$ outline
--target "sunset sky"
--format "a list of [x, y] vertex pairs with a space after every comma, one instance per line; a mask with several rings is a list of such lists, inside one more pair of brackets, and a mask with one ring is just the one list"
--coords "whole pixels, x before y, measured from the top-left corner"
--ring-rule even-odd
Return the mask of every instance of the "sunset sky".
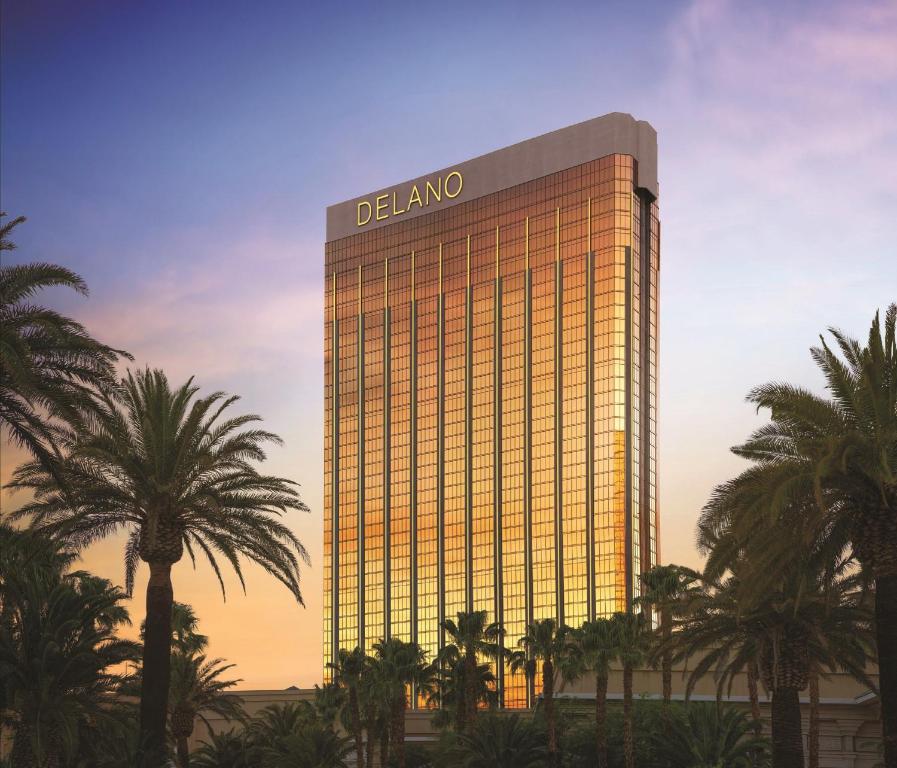
[[[693, 542], [696, 517], [711, 488], [740, 468], [728, 449], [762, 421], [743, 400], [751, 386], [777, 378], [822, 388], [807, 350], [829, 324], [860, 336], [876, 311], [897, 296], [897, 3], [664, 2], [500, 3], [136, 3], [5, 0], [2, 12], [2, 123], [0, 127], [0, 208], [30, 220], [16, 231], [15, 261], [49, 260], [76, 269], [92, 287], [89, 300], [50, 291], [43, 299], [74, 316], [105, 342], [133, 352], [136, 365], [162, 367], [176, 383], [195, 373], [200, 386], [242, 394], [241, 408], [261, 414], [286, 445], [271, 452], [268, 469], [298, 481], [312, 513], [289, 517], [314, 561], [304, 573], [305, 608], [297, 607], [286, 590], [257, 569], [249, 571], [247, 596], [231, 576], [226, 604], [210, 571], [181, 562], [173, 574], [176, 598], [194, 605], [214, 654], [235, 662], [245, 689], [319, 683], [322, 663], [323, 242], [325, 206], [592, 117], [619, 110], [653, 123], [659, 138], [662, 233], [659, 400], [661, 560], [699, 565]], [[99, 543], [84, 554], [84, 567], [122, 583], [123, 541]], [[5, 482], [22, 455], [4, 444], [0, 474]], [[136, 624], [143, 615], [144, 569], [132, 607]], [[0, 503], [5, 511], [18, 501], [3, 490]]]

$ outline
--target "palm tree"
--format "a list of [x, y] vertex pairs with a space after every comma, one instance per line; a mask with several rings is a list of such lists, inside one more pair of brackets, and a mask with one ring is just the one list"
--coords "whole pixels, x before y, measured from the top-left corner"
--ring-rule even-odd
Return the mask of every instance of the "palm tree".
[[[841, 356], [824, 341], [810, 352], [824, 375], [831, 398], [821, 397], [802, 388], [775, 382], [754, 389], [748, 399], [759, 408], [769, 408], [771, 420], [734, 452], [754, 462], [748, 471], [766, 487], [752, 511], [733, 521], [744, 537], [759, 518], [794, 520], [794, 515], [812, 515], [810, 522], [819, 534], [840, 536], [843, 544], [851, 546], [874, 588], [885, 768], [897, 768], [897, 556], [897, 404], [897, 304], [889, 305], [883, 326], [876, 312], [865, 346], [835, 329], [829, 329]], [[808, 497], [815, 499], [813, 507], [794, 503]], [[774, 558], [783, 548], [771, 546], [767, 556]]]
[[781, 562], [774, 584], [745, 556], [732, 567], [734, 574], [708, 595], [701, 606], [682, 623], [681, 644], [689, 653], [706, 649], [689, 682], [689, 692], [695, 678], [715, 665], [718, 677], [718, 690], [750, 661], [758, 666], [764, 686], [772, 695], [772, 719], [773, 765], [779, 767], [802, 768], [803, 753], [799, 696], [814, 675], [842, 669], [874, 688], [865, 671], [871, 637], [872, 614], [864, 605], [864, 598], [857, 575], [851, 573], [851, 558], [843, 558], [830, 567], [830, 555], [824, 548], [808, 553], [798, 546], [799, 536], [779, 529], [775, 536], [792, 540], [792, 560]]
[[478, 704], [482, 697], [482, 691], [478, 689], [478, 682], [482, 679], [478, 672], [478, 659], [496, 660], [499, 664], [503, 662], [504, 652], [502, 641], [504, 630], [497, 622], [487, 623], [487, 611], [474, 611], [472, 612], [458, 612], [456, 621], [445, 619], [441, 625], [449, 641], [440, 655], [448, 659], [454, 655], [460, 658], [461, 665], [451, 667], [461, 678], [463, 694], [458, 711], [457, 724], [458, 730], [462, 732], [466, 726], [475, 722]]
[[224, 413], [238, 398], [217, 392], [199, 399], [192, 379], [173, 391], [161, 370], [129, 372], [118, 387], [103, 395], [101, 413], [84, 429], [66, 441], [67, 458], [58, 466], [61, 480], [34, 461], [16, 471], [11, 487], [32, 491], [35, 501], [23, 505], [12, 517], [31, 519], [32, 525], [77, 545], [86, 545], [123, 528], [128, 534], [125, 556], [126, 589], [131, 593], [135, 571], [141, 559], [149, 565], [140, 721], [143, 762], [152, 766], [164, 752], [169, 682], [173, 592], [170, 572], [186, 550], [194, 564], [196, 554], [204, 554], [225, 591], [217, 558], [228, 561], [244, 586], [240, 555], [259, 564], [286, 586], [301, 604], [299, 559], [307, 560], [306, 551], [290, 529], [276, 518], [291, 510], [306, 510], [291, 481], [259, 473], [251, 462], [265, 460], [264, 443], [280, 443], [275, 434], [248, 426], [260, 419], [252, 414], [224, 419]]
[[397, 638], [390, 638], [376, 643], [373, 647], [379, 663], [380, 682], [384, 697], [391, 703], [391, 717], [389, 726], [391, 755], [399, 768], [405, 768], [405, 715], [408, 704], [409, 690], [415, 689], [423, 693], [429, 691], [432, 685], [433, 673], [432, 668], [426, 661], [425, 653], [416, 643], [403, 641]]
[[672, 564], [655, 566], [641, 576], [643, 591], [637, 603], [656, 609], [659, 618], [658, 637], [658, 644], [662, 673], [662, 719], [665, 731], [668, 727], [670, 719], [670, 705], [672, 693], [672, 654], [671, 643], [674, 613], [689, 593], [694, 592], [694, 586], [700, 577], [696, 571], [682, 566]]
[[191, 762], [194, 768], [254, 768], [254, 763], [249, 760], [249, 746], [244, 733], [237, 733], [232, 729], [227, 732], [209, 733], [209, 740], [202, 743], [197, 751], [193, 754]]
[[377, 747], [380, 752], [380, 764], [385, 765], [389, 754], [390, 732], [390, 724], [392, 717], [392, 687], [389, 676], [389, 671], [384, 661], [378, 656], [367, 656], [366, 661], [366, 671], [362, 678], [359, 692], [360, 698], [360, 707], [363, 725], [367, 735], [366, 768], [373, 768]]
[[171, 684], [169, 692], [170, 727], [175, 743], [180, 768], [188, 768], [190, 761], [188, 742], [198, 718], [212, 731], [206, 715], [215, 714], [229, 721], [242, 722], [245, 718], [242, 697], [226, 691], [242, 681], [238, 679], [222, 679], [222, 675], [236, 665], [224, 664], [221, 659], [208, 660], [205, 655], [177, 651], [171, 657]]
[[[436, 682], [427, 703], [440, 707], [433, 717], [433, 726], [440, 728], [451, 724], [458, 733], [462, 732], [466, 726], [467, 704], [469, 675], [466, 670], [465, 658], [455, 644], [445, 646], [438, 654], [434, 669]], [[473, 676], [474, 697], [477, 705], [483, 704], [491, 710], [500, 704], [496, 677], [489, 662], [476, 663]]]
[[671, 727], [663, 734], [651, 734], [659, 752], [664, 755], [670, 768], [750, 768], [766, 751], [768, 742], [751, 734], [752, 726], [750, 720], [744, 713], [730, 707], [722, 707], [710, 702], [690, 703], [683, 717], [670, 720]]
[[576, 651], [570, 628], [564, 625], [558, 626], [554, 619], [548, 618], [535, 621], [528, 626], [526, 634], [518, 640], [518, 650], [511, 654], [510, 667], [512, 672], [523, 671], [530, 680], [534, 679], [541, 663], [543, 697], [547, 729], [549, 758], [552, 766], [557, 765], [558, 754], [557, 745], [557, 726], [554, 702], [554, 691], [557, 675], [560, 670], [568, 667], [567, 660]]
[[613, 634], [617, 642], [616, 657], [622, 663], [624, 696], [623, 709], [623, 742], [626, 768], [634, 768], [633, 717], [633, 672], [636, 667], [643, 665], [646, 659], [648, 647], [648, 623], [642, 613], [615, 613], [611, 620], [614, 626]]
[[581, 653], [582, 669], [590, 671], [595, 675], [596, 685], [595, 735], [598, 768], [607, 768], [608, 763], [607, 742], [607, 690], [611, 664], [616, 659], [619, 643], [616, 634], [616, 624], [607, 618], [600, 618], [584, 623], [576, 633], [576, 637]]
[[[18, 265], [0, 265], [0, 426], [12, 442], [26, 449], [47, 468], [52, 468], [57, 451], [57, 430], [66, 424], [81, 425], [85, 416], [95, 411], [94, 390], [114, 384], [114, 368], [119, 356], [131, 357], [125, 353], [111, 349], [92, 338], [81, 324], [50, 309], [32, 303], [33, 297], [43, 289], [57, 286], [67, 288], [86, 296], [88, 292], [87, 285], [79, 275], [63, 267], [45, 263], [33, 263]], [[0, 213], [0, 256], [16, 248], [10, 237], [13, 229], [26, 220], [21, 216], [3, 224], [4, 213]]]
[[548, 755], [543, 734], [538, 731], [531, 720], [525, 720], [519, 715], [497, 715], [493, 714], [470, 725], [465, 733], [460, 734], [450, 756], [451, 764], [465, 768], [541, 768], [545, 766]]
[[345, 718], [349, 733], [354, 739], [357, 767], [363, 765], [364, 757], [361, 710], [360, 705], [360, 691], [363, 677], [368, 667], [366, 657], [361, 648], [357, 647], [352, 650], [339, 649], [337, 660], [328, 664], [333, 674], [333, 682], [346, 691], [345, 705], [347, 717]]
[[115, 727], [116, 713], [110, 702], [125, 678], [117, 669], [138, 657], [136, 644], [116, 637], [116, 630], [129, 622], [122, 592], [106, 581], [82, 572], [64, 572], [71, 559], [58, 545], [39, 541], [37, 535], [0, 526], [0, 569], [2, 604], [0, 611], [0, 710], [3, 714], [2, 727], [9, 727], [14, 733], [11, 766], [56, 766], [79, 751], [79, 736], [89, 728]]
[[245, 762], [235, 764], [234, 768], [246, 766], [272, 768], [345, 768], [347, 755], [352, 751], [350, 740], [340, 736], [329, 726], [322, 724], [318, 719], [314, 708], [307, 700], [283, 705], [276, 704], [265, 708], [245, 732], [244, 739], [247, 747], [241, 756], [233, 744], [226, 745], [227, 754], [238, 753], [238, 758]]

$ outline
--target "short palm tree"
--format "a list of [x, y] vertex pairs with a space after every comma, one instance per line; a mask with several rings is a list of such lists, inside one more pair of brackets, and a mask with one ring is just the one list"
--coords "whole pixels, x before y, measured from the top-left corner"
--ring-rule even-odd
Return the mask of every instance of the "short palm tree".
[[[759, 408], [769, 409], [771, 420], [733, 451], [755, 463], [748, 471], [766, 487], [753, 509], [732, 522], [746, 538], [759, 518], [794, 520], [792, 514], [808, 516], [819, 535], [841, 535], [843, 544], [851, 546], [875, 590], [876, 640], [879, 669], [885, 768], [897, 768], [897, 551], [897, 304], [889, 305], [883, 323], [876, 313], [865, 345], [832, 328], [835, 350], [825, 340], [810, 352], [824, 376], [831, 397], [821, 397], [803, 388], [774, 382], [754, 389], [748, 399]], [[772, 542], [767, 554], [773, 560], [783, 550]], [[812, 507], [799, 503], [809, 496], [817, 502]]]
[[611, 620], [614, 626], [613, 633], [616, 643], [616, 657], [623, 666], [623, 743], [626, 768], [634, 768], [633, 687], [633, 670], [646, 662], [649, 645], [649, 625], [642, 613], [628, 613], [615, 613]]
[[696, 571], [682, 566], [671, 564], [655, 566], [641, 576], [642, 592], [637, 602], [656, 611], [658, 622], [658, 634], [656, 647], [660, 657], [662, 676], [662, 719], [666, 730], [670, 720], [670, 705], [672, 693], [672, 652], [671, 643], [674, 614], [683, 607], [684, 602], [690, 593], [694, 592], [700, 576]]
[[433, 678], [433, 671], [431, 665], [427, 663], [425, 653], [416, 643], [403, 641], [397, 638], [390, 638], [376, 643], [373, 647], [379, 663], [380, 686], [385, 699], [391, 703], [391, 717], [389, 726], [391, 755], [399, 768], [405, 768], [405, 715], [408, 705], [409, 694], [412, 689], [425, 693], [431, 689]]
[[194, 768], [255, 768], [255, 764], [250, 761], [248, 743], [244, 733], [238, 733], [233, 729], [224, 732], [210, 733], [207, 741], [204, 741], [192, 756], [191, 763]]
[[345, 713], [344, 720], [349, 733], [353, 737], [356, 754], [356, 765], [361, 766], [364, 762], [364, 754], [362, 728], [361, 701], [361, 689], [363, 677], [368, 668], [367, 659], [361, 648], [357, 647], [352, 650], [339, 649], [337, 660], [328, 664], [333, 676], [333, 682], [345, 691]]
[[457, 727], [461, 732], [476, 719], [478, 705], [483, 696], [477, 685], [481, 677], [478, 673], [478, 660], [483, 659], [503, 663], [504, 651], [502, 640], [505, 630], [496, 622], [489, 623], [487, 611], [458, 612], [457, 620], [445, 619], [441, 625], [448, 641], [442, 653], [443, 657], [447, 658], [453, 654], [460, 658], [461, 665], [451, 667], [461, 678], [458, 688], [463, 690], [463, 695], [458, 712]]
[[471, 686], [477, 706], [483, 705], [489, 709], [497, 707], [499, 703], [499, 693], [497, 687], [497, 679], [489, 662], [476, 663], [473, 674], [473, 686], [468, 685], [470, 676], [463, 655], [455, 644], [445, 646], [438, 654], [435, 666], [436, 683], [427, 703], [440, 707], [433, 717], [434, 726], [441, 728], [451, 724], [456, 732], [461, 733], [469, 722], [467, 718], [468, 707], [466, 703]]
[[[86, 415], [95, 411], [94, 390], [115, 384], [115, 362], [124, 354], [96, 341], [81, 324], [50, 309], [33, 303], [34, 296], [44, 289], [59, 286], [87, 296], [87, 285], [79, 275], [63, 267], [45, 263], [16, 265], [0, 264], [0, 426], [12, 442], [23, 447], [48, 468], [52, 468], [57, 450], [57, 429], [67, 425], [81, 425]], [[26, 220], [20, 216], [3, 224], [4, 213], [0, 213], [0, 258], [16, 248], [11, 239], [13, 229]]]
[[205, 655], [176, 651], [171, 658], [171, 685], [169, 691], [170, 728], [175, 744], [180, 768], [188, 768], [190, 761], [188, 740], [193, 733], [197, 717], [212, 731], [206, 715], [216, 715], [232, 722], [244, 722], [243, 698], [227, 691], [239, 683], [240, 679], [223, 679], [222, 676], [236, 665], [223, 663], [221, 659], [207, 659]]
[[0, 673], [0, 710], [3, 714], [2, 726], [13, 732], [12, 767], [58, 765], [80, 752], [79, 736], [87, 730], [117, 726], [115, 708], [109, 705], [125, 679], [119, 668], [140, 656], [135, 643], [117, 638], [116, 632], [129, 621], [122, 592], [106, 581], [81, 572], [60, 571], [71, 559], [55, 545], [43, 546], [33, 533], [15, 531], [3, 525], [0, 529]]
[[612, 662], [616, 659], [619, 644], [616, 635], [616, 625], [608, 618], [599, 618], [585, 623], [575, 632], [575, 638], [579, 646], [582, 670], [591, 672], [595, 675], [596, 685], [595, 737], [598, 768], [607, 768], [608, 762], [607, 735], [607, 695], [608, 681]]
[[16, 471], [11, 487], [32, 491], [35, 500], [22, 506], [13, 517], [30, 519], [34, 527], [78, 545], [85, 545], [123, 529], [128, 533], [125, 555], [126, 588], [130, 592], [140, 559], [149, 564], [140, 720], [143, 761], [152, 765], [164, 753], [169, 681], [173, 593], [170, 575], [172, 565], [180, 560], [185, 550], [194, 562], [196, 554], [204, 554], [224, 589], [218, 558], [228, 561], [243, 584], [240, 555], [257, 563], [283, 583], [301, 604], [299, 561], [308, 556], [291, 529], [277, 518], [289, 510], [306, 510], [290, 480], [259, 473], [252, 462], [265, 460], [264, 444], [280, 442], [274, 434], [251, 426], [260, 417], [248, 415], [225, 418], [226, 411], [238, 398], [217, 392], [201, 398], [192, 380], [173, 390], [163, 372], [155, 369], [129, 373], [116, 388], [103, 395], [102, 411], [86, 428], [72, 435], [65, 446], [67, 455], [57, 474], [49, 472], [37, 461], [25, 465]]
[[542, 690], [547, 728], [549, 758], [553, 767], [558, 763], [557, 726], [554, 697], [556, 677], [562, 669], [569, 668], [567, 662], [570, 655], [576, 652], [576, 647], [569, 627], [563, 625], [559, 626], [554, 619], [548, 618], [535, 621], [529, 625], [525, 634], [518, 641], [518, 650], [511, 654], [510, 667], [513, 672], [523, 671], [530, 680], [534, 679], [540, 666], [542, 674]]
[[651, 734], [659, 753], [664, 755], [667, 764], [673, 768], [750, 768], [767, 752], [767, 742], [753, 735], [751, 722], [744, 712], [728, 707], [722, 707], [711, 702], [689, 703], [683, 717], [671, 719], [671, 727], [664, 733]]
[[501, 715], [492, 714], [471, 724], [465, 733], [460, 734], [451, 753], [451, 764], [465, 768], [542, 768], [546, 765], [548, 756], [544, 734], [537, 729], [532, 721], [517, 714]]

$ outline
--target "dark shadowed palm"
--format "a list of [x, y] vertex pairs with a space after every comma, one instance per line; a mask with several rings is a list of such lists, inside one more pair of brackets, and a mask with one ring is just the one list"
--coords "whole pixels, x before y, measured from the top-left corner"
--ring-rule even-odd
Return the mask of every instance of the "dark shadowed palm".
[[[433, 716], [433, 725], [438, 728], [443, 728], [451, 725], [458, 734], [463, 731], [467, 722], [467, 710], [466, 699], [470, 694], [469, 676], [464, 657], [458, 647], [452, 644], [444, 647], [438, 655], [435, 665], [436, 684], [427, 703], [439, 708]], [[499, 703], [499, 696], [497, 688], [497, 679], [489, 662], [475, 664], [473, 677], [474, 681], [473, 689], [476, 702], [490, 709], [497, 707]]]
[[[672, 693], [672, 652], [670, 645], [672, 635], [674, 614], [681, 609], [689, 594], [695, 592], [700, 575], [694, 570], [681, 566], [671, 564], [655, 566], [641, 576], [642, 590], [638, 603], [654, 609], [658, 623], [656, 648], [660, 663], [662, 672], [662, 716], [664, 728], [668, 727], [670, 719], [670, 704]], [[655, 664], [657, 659], [651, 658]]]
[[611, 619], [599, 618], [585, 623], [575, 632], [575, 639], [579, 649], [574, 666], [577, 675], [588, 671], [595, 675], [596, 683], [596, 701], [595, 724], [596, 749], [598, 768], [606, 768], [608, 763], [606, 722], [607, 718], [607, 695], [608, 681], [612, 662], [616, 659], [619, 645], [616, 635], [616, 626]]
[[[748, 398], [759, 407], [770, 409], [771, 422], [755, 432], [745, 444], [733, 450], [756, 464], [746, 472], [765, 489], [754, 505], [730, 522], [745, 539], [759, 517], [788, 520], [790, 514], [813, 515], [811, 521], [820, 536], [840, 535], [851, 546], [875, 587], [876, 631], [880, 678], [885, 767], [897, 768], [897, 338], [897, 304], [890, 305], [883, 324], [876, 314], [865, 346], [834, 329], [829, 329], [841, 356], [824, 342], [811, 351], [825, 378], [830, 398], [820, 397], [804, 389], [776, 382], [755, 389]], [[771, 545], [766, 554], [773, 560], [782, 550]], [[815, 499], [815, 505], [794, 504], [809, 496]]]
[[493, 714], [479, 719], [469, 727], [467, 732], [460, 735], [451, 753], [451, 764], [465, 768], [541, 768], [547, 765], [548, 755], [544, 733], [539, 732], [531, 720], [523, 718], [519, 715], [497, 715]]
[[752, 735], [752, 723], [745, 713], [730, 707], [722, 707], [710, 702], [690, 703], [683, 716], [671, 720], [671, 727], [664, 733], [650, 734], [659, 752], [671, 768], [747, 768], [762, 762], [767, 750], [767, 742]]
[[478, 705], [482, 698], [482, 692], [478, 688], [480, 677], [477, 670], [478, 660], [495, 660], [502, 662], [504, 655], [502, 641], [504, 631], [499, 623], [488, 623], [486, 610], [485, 611], [458, 612], [456, 621], [447, 619], [442, 622], [442, 627], [445, 631], [448, 643], [443, 652], [448, 655], [439, 660], [448, 662], [453, 654], [461, 661], [460, 666], [452, 665], [454, 670], [461, 678], [458, 692], [463, 692], [458, 711], [457, 726], [460, 731], [475, 721]]
[[79, 572], [66, 573], [59, 568], [69, 565], [71, 558], [52, 544], [41, 543], [33, 533], [14, 531], [2, 525], [0, 529], [0, 710], [3, 714], [3, 726], [11, 729], [14, 735], [11, 762], [13, 766], [54, 766], [82, 751], [79, 741], [100, 729], [116, 727], [116, 711], [110, 704], [124, 678], [116, 669], [139, 656], [136, 644], [116, 638], [115, 632], [128, 622], [123, 593], [104, 580]]
[[223, 675], [236, 665], [224, 664], [221, 659], [208, 660], [204, 655], [177, 651], [171, 656], [171, 683], [169, 691], [169, 718], [172, 737], [175, 742], [179, 765], [184, 768], [190, 764], [188, 741], [193, 732], [197, 717], [211, 729], [207, 716], [216, 715], [228, 721], [241, 722], [245, 719], [242, 697], [227, 691], [238, 683], [240, 679], [222, 679]]
[[[83, 279], [72, 271], [52, 264], [38, 263], [7, 266], [0, 263], [0, 431], [50, 468], [56, 451], [57, 428], [66, 424], [79, 425], [94, 408], [94, 393], [97, 388], [114, 384], [114, 366], [121, 353], [99, 343], [89, 335], [82, 325], [52, 310], [34, 303], [35, 296], [44, 289], [59, 286], [87, 295], [87, 287]], [[0, 262], [15, 246], [10, 238], [13, 229], [26, 220], [21, 216], [4, 224], [0, 212]]]
[[345, 692], [343, 711], [343, 721], [349, 733], [353, 738], [356, 755], [356, 765], [361, 766], [364, 760], [361, 705], [361, 690], [363, 677], [368, 668], [367, 659], [361, 648], [357, 647], [350, 651], [346, 649], [339, 649], [337, 660], [328, 664], [333, 676], [333, 682]]
[[208, 737], [193, 754], [191, 758], [191, 765], [195, 768], [255, 768], [256, 763], [250, 759], [250, 748], [244, 733], [239, 733], [232, 729], [226, 732], [210, 733]]
[[257, 416], [226, 417], [227, 410], [238, 398], [217, 393], [201, 398], [192, 380], [173, 390], [161, 370], [129, 373], [115, 389], [104, 395], [102, 413], [84, 430], [71, 436], [65, 447], [68, 457], [59, 465], [62, 481], [34, 461], [18, 470], [11, 485], [34, 492], [35, 500], [22, 506], [15, 516], [31, 519], [34, 526], [82, 546], [121, 530], [128, 532], [125, 553], [126, 585], [130, 591], [140, 559], [150, 564], [143, 665], [144, 683], [141, 698], [141, 743], [150, 765], [164, 752], [173, 593], [169, 572], [186, 550], [191, 559], [203, 554], [224, 586], [219, 567], [221, 557], [232, 566], [242, 583], [241, 556], [257, 563], [282, 582], [300, 602], [299, 560], [307, 557], [303, 546], [279, 517], [289, 510], [306, 510], [290, 480], [259, 473], [251, 462], [265, 460], [264, 443], [279, 443], [277, 436], [254, 427]]
[[552, 765], [557, 765], [557, 727], [554, 697], [554, 693], [557, 675], [568, 666], [567, 662], [570, 655], [577, 652], [570, 628], [563, 625], [559, 627], [553, 618], [536, 621], [529, 625], [525, 635], [518, 640], [519, 649], [511, 655], [510, 666], [512, 671], [523, 671], [530, 680], [534, 679], [540, 666], [542, 674], [542, 691], [547, 729], [549, 758]]
[[693, 670], [689, 690], [696, 676], [713, 668], [717, 677], [719, 690], [739, 672], [756, 665], [764, 685], [772, 696], [772, 752], [774, 766], [800, 768], [804, 765], [799, 694], [807, 688], [811, 675], [843, 670], [869, 685], [873, 684], [864, 673], [870, 643], [872, 618], [856, 576], [851, 574], [851, 560], [844, 558], [833, 563], [826, 549], [814, 551], [800, 548], [800, 533], [779, 529], [775, 536], [792, 541], [792, 557], [780, 561], [775, 582], [757, 571], [762, 567], [749, 559], [751, 547], [744, 549], [747, 556], [732, 564], [733, 575], [709, 591], [682, 623], [680, 640], [687, 652], [697, 652], [700, 660]]
[[616, 656], [623, 668], [623, 737], [624, 755], [626, 768], [634, 768], [634, 754], [633, 671], [645, 663], [649, 647], [649, 625], [644, 615], [640, 613], [615, 613], [611, 620], [614, 625], [613, 633], [617, 643]]
[[384, 696], [391, 704], [391, 717], [389, 725], [391, 756], [399, 768], [405, 768], [405, 715], [411, 690], [415, 688], [422, 693], [428, 692], [432, 687], [433, 675], [432, 667], [426, 661], [425, 653], [416, 643], [403, 641], [397, 638], [391, 638], [375, 644], [374, 649], [378, 662], [378, 673], [380, 688]]

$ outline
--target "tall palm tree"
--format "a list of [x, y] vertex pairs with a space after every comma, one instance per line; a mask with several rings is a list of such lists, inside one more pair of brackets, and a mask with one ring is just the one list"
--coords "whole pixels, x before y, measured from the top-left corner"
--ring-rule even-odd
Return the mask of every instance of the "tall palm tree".
[[123, 593], [106, 581], [82, 572], [63, 571], [71, 559], [55, 545], [42, 545], [33, 533], [16, 531], [0, 525], [0, 600], [0, 711], [3, 715], [2, 727], [9, 727], [14, 735], [11, 762], [14, 768], [29, 766], [57, 766], [80, 751], [79, 738], [86, 730], [117, 725], [111, 701], [125, 679], [118, 668], [140, 655], [135, 643], [117, 638], [116, 632], [129, 621]]
[[804, 765], [799, 694], [808, 686], [811, 676], [841, 669], [872, 686], [865, 670], [871, 638], [872, 613], [866, 608], [856, 574], [851, 573], [851, 558], [841, 558], [833, 568], [827, 551], [804, 552], [798, 544], [799, 535], [777, 529], [775, 537], [791, 538], [793, 549], [791, 560], [779, 562], [776, 580], [772, 583], [749, 558], [752, 549], [745, 549], [743, 559], [732, 565], [734, 574], [706, 596], [700, 607], [684, 620], [681, 630], [682, 648], [705, 655], [693, 669], [689, 692], [695, 678], [715, 666], [718, 677], [718, 690], [750, 661], [758, 666], [763, 684], [772, 696], [772, 755], [775, 768], [800, 768]]
[[478, 676], [478, 659], [492, 660], [503, 664], [504, 652], [502, 641], [504, 630], [498, 622], [488, 623], [487, 611], [458, 612], [456, 621], [447, 618], [441, 624], [449, 641], [442, 652], [444, 656], [453, 654], [455, 650], [462, 663], [460, 667], [453, 667], [461, 675], [463, 690], [463, 701], [458, 713], [457, 726], [462, 733], [466, 726], [475, 722], [481, 692], [477, 690]]
[[337, 660], [328, 664], [333, 674], [333, 682], [346, 692], [345, 702], [346, 722], [348, 730], [354, 741], [356, 756], [356, 765], [360, 767], [364, 762], [361, 707], [361, 689], [363, 677], [368, 668], [367, 659], [361, 648], [357, 647], [350, 651], [346, 649], [339, 649]]
[[162, 371], [129, 372], [117, 387], [103, 395], [102, 411], [90, 424], [67, 439], [65, 460], [58, 465], [61, 479], [34, 461], [16, 471], [11, 486], [33, 492], [35, 501], [23, 505], [12, 517], [31, 519], [32, 525], [77, 545], [86, 545], [123, 528], [128, 534], [125, 555], [126, 588], [130, 592], [140, 559], [149, 565], [140, 715], [142, 762], [152, 766], [164, 753], [170, 667], [171, 628], [173, 595], [170, 569], [186, 551], [195, 564], [195, 554], [204, 554], [224, 589], [218, 559], [223, 557], [231, 565], [244, 587], [240, 555], [257, 563], [283, 583], [301, 604], [299, 559], [308, 560], [302, 544], [278, 517], [291, 510], [306, 510], [291, 481], [259, 473], [252, 462], [265, 460], [264, 444], [280, 442], [275, 434], [250, 426], [260, 418], [249, 414], [225, 419], [225, 411], [239, 399], [219, 392], [200, 398], [192, 379], [173, 390]]
[[607, 768], [608, 762], [607, 737], [607, 690], [611, 665], [617, 656], [619, 644], [616, 634], [616, 624], [608, 618], [599, 618], [585, 623], [574, 633], [581, 652], [582, 669], [590, 671], [595, 675], [596, 687], [595, 733], [598, 768]]
[[626, 768], [634, 768], [633, 687], [633, 672], [636, 667], [643, 665], [647, 657], [649, 640], [648, 633], [648, 623], [642, 613], [615, 613], [611, 620], [614, 626], [613, 633], [617, 643], [616, 656], [623, 668], [623, 686], [624, 690], [623, 711], [623, 742]]
[[535, 621], [528, 626], [526, 632], [518, 641], [518, 650], [511, 654], [510, 667], [513, 672], [523, 671], [530, 680], [534, 679], [541, 665], [543, 700], [547, 727], [549, 759], [553, 766], [557, 765], [558, 758], [557, 727], [554, 697], [556, 678], [560, 671], [569, 667], [567, 663], [569, 656], [577, 651], [570, 628], [564, 625], [559, 626], [554, 619], [548, 618]]
[[180, 768], [188, 768], [190, 761], [188, 741], [194, 730], [196, 719], [200, 719], [211, 733], [211, 727], [206, 715], [213, 714], [233, 722], [244, 722], [243, 698], [227, 691], [242, 681], [238, 679], [222, 679], [222, 675], [236, 665], [223, 663], [221, 659], [207, 659], [205, 655], [179, 651], [171, 656], [171, 684], [169, 692], [170, 728], [174, 739]]
[[[33, 303], [35, 295], [49, 287], [64, 287], [86, 296], [88, 291], [85, 281], [77, 274], [63, 267], [45, 263], [6, 265], [0, 263], [0, 432], [5, 432], [12, 442], [24, 448], [51, 469], [57, 450], [57, 429], [66, 424], [81, 425], [86, 415], [95, 411], [94, 390], [115, 384], [114, 368], [119, 356], [129, 356], [97, 342], [81, 324], [53, 310]], [[25, 221], [22, 215], [3, 224], [4, 213], [0, 213], [0, 257], [16, 248], [11, 236], [13, 229]]]
[[[824, 340], [810, 352], [824, 376], [831, 397], [821, 397], [805, 389], [777, 382], [755, 388], [748, 397], [757, 407], [770, 410], [771, 422], [757, 430], [746, 443], [733, 450], [755, 464], [745, 472], [754, 474], [766, 488], [751, 514], [742, 515], [735, 523], [745, 536], [757, 519], [765, 516], [774, 520], [812, 513], [811, 521], [817, 531], [830, 535], [835, 532], [852, 548], [875, 588], [876, 638], [880, 676], [880, 691], [885, 767], [897, 768], [897, 551], [897, 304], [890, 304], [882, 323], [876, 312], [865, 345], [832, 328], [835, 350]], [[793, 503], [808, 496], [816, 500], [811, 508]], [[771, 546], [767, 555], [772, 558], [782, 551], [780, 547]]]
[[688, 594], [694, 592], [696, 583], [700, 577], [696, 571], [682, 566], [671, 564], [656, 566], [642, 575], [642, 593], [637, 603], [655, 610], [659, 619], [657, 648], [659, 652], [662, 672], [662, 719], [665, 731], [670, 725], [670, 705], [672, 693], [672, 654], [671, 643], [674, 613], [683, 603]]
[[387, 699], [391, 704], [390, 737], [390, 752], [398, 768], [405, 768], [405, 718], [410, 690], [415, 689], [424, 693], [430, 690], [433, 678], [432, 666], [427, 663], [425, 653], [416, 643], [403, 641], [397, 638], [390, 638], [376, 643], [373, 647], [380, 666], [381, 684]]

